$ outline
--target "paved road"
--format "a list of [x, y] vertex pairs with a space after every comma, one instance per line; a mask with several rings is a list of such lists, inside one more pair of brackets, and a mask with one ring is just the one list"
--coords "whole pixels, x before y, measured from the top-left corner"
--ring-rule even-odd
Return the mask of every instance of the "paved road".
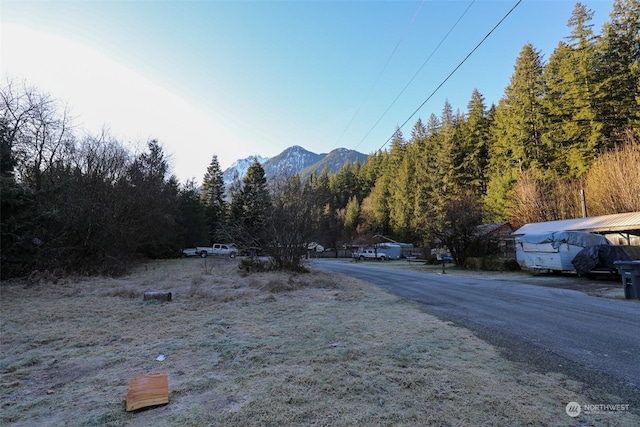
[[479, 325], [484, 329], [499, 335], [511, 343], [520, 343], [541, 352], [551, 352], [577, 364], [614, 378], [628, 389], [634, 390], [635, 400], [640, 389], [640, 303], [634, 301], [616, 300], [594, 297], [578, 291], [496, 280], [389, 269], [373, 263], [331, 262], [324, 261], [315, 263], [316, 267], [342, 273], [373, 284], [393, 294], [424, 304], [427, 311], [458, 320], [464, 325]]

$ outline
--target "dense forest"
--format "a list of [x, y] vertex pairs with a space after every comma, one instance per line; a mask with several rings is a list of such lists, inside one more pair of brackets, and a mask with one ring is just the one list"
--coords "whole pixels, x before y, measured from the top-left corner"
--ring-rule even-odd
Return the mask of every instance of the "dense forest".
[[270, 254], [277, 268], [297, 268], [304, 244], [313, 241], [330, 246], [378, 235], [428, 248], [438, 242], [452, 248], [457, 262], [491, 249], [470, 241], [478, 224], [509, 221], [516, 227], [525, 223], [593, 215], [640, 211], [640, 3], [636, 0], [615, 0], [609, 18], [598, 35], [593, 29], [591, 12], [578, 2], [568, 20], [568, 34], [546, 59], [531, 43], [524, 46], [515, 61], [514, 72], [498, 104], [487, 106], [481, 93], [475, 89], [464, 113], [445, 103], [441, 113], [416, 122], [407, 137], [398, 128], [388, 148], [371, 154], [365, 164], [347, 164], [334, 175], [325, 170], [304, 179], [294, 175], [277, 182], [268, 182], [262, 167], [256, 160], [246, 175], [225, 189], [217, 156], [213, 155], [200, 187], [193, 181], [179, 184], [158, 140], [150, 140], [143, 152], [134, 153], [106, 131], [96, 135], [77, 136], [68, 111], [49, 95], [29, 86], [8, 80], [1, 89], [0, 143], [1, 263], [3, 279], [43, 271], [56, 273], [123, 274], [135, 259], [179, 256], [182, 247], [232, 241], [245, 248], [258, 247]]

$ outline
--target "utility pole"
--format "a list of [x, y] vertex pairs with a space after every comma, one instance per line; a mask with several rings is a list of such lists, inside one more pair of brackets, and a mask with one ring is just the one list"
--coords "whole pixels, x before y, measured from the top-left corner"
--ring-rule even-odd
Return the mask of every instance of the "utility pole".
[[580, 190], [580, 195], [582, 211], [582, 217], [584, 218], [588, 217], [587, 216], [586, 197], [584, 188]]

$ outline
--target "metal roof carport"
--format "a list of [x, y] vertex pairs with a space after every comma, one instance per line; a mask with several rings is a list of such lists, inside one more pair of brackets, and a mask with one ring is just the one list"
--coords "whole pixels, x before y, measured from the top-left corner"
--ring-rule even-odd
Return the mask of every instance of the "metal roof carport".
[[627, 233], [636, 235], [640, 235], [640, 212], [624, 213], [581, 218], [543, 222], [526, 224], [512, 233], [512, 235], [517, 236], [527, 234], [536, 234], [560, 231], [578, 231], [602, 234], [607, 233]]

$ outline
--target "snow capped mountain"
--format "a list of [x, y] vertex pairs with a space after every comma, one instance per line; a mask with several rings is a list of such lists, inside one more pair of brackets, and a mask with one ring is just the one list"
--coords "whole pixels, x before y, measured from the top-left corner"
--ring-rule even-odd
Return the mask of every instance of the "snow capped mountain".
[[247, 158], [238, 160], [230, 167], [223, 172], [224, 183], [227, 188], [233, 180], [234, 174], [237, 172], [240, 179], [244, 177], [249, 167], [253, 162], [256, 157], [265, 170], [265, 176], [270, 180], [285, 178], [298, 174], [305, 177], [317, 171], [319, 172], [326, 166], [331, 174], [336, 172], [343, 166], [346, 161], [353, 163], [358, 160], [361, 164], [365, 162], [368, 156], [353, 150], [342, 148], [335, 149], [328, 153], [317, 154], [309, 151], [299, 146], [295, 145], [286, 149], [275, 157], [269, 158], [258, 156], [251, 156]]
[[255, 159], [257, 158], [258, 162], [263, 165], [270, 158], [257, 155], [255, 156], [250, 156], [243, 159], [239, 159], [223, 172], [223, 179], [226, 187], [233, 181], [234, 176], [237, 170], [239, 178], [242, 179], [245, 175], [248, 169]]
[[327, 154], [319, 154], [313, 153], [297, 145], [288, 148], [278, 155], [270, 159], [263, 164], [265, 171], [265, 176], [269, 179], [277, 179], [286, 178], [294, 175], [306, 168], [321, 160]]

